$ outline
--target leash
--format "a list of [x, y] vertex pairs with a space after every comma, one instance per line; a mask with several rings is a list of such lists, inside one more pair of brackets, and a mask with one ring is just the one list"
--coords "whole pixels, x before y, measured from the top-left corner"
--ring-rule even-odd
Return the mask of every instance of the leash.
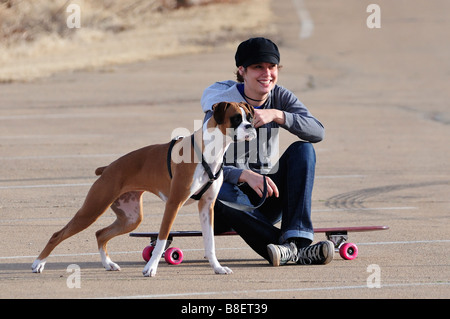
[[264, 180], [264, 185], [262, 197], [259, 202], [255, 205], [249, 205], [232, 202], [221, 200], [218, 197], [217, 200], [219, 201], [223, 204], [229, 207], [237, 210], [249, 212], [254, 210], [258, 208], [263, 205], [266, 199], [267, 195], [267, 187], [266, 176], [263, 176]]

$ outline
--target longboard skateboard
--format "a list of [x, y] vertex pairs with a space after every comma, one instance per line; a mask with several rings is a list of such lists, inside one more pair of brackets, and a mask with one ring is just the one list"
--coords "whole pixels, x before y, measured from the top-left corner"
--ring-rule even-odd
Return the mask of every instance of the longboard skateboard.
[[[325, 233], [326, 238], [334, 244], [336, 252], [338, 252], [343, 259], [348, 260], [352, 260], [356, 258], [358, 254], [358, 247], [353, 243], [347, 242], [349, 232], [360, 232], [386, 230], [390, 228], [387, 226], [357, 226], [355, 227], [343, 227], [321, 228], [314, 229], [314, 233]], [[167, 244], [164, 254], [165, 261], [169, 264], [176, 265], [180, 264], [183, 260], [183, 253], [181, 249], [174, 247], [169, 248], [172, 242], [174, 237], [195, 237], [202, 236], [202, 231], [174, 231], [169, 233]], [[145, 247], [142, 253], [143, 259], [148, 262], [150, 260], [151, 254], [156, 244], [158, 233], [156, 232], [146, 232], [142, 233], [130, 233], [130, 237], [150, 237], [150, 245]], [[214, 236], [230, 236], [239, 235], [235, 232], [231, 231], [217, 234]]]

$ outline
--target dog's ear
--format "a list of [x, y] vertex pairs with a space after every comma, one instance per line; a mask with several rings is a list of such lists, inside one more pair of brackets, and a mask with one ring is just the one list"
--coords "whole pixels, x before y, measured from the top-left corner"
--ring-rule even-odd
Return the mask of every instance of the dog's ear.
[[225, 102], [219, 102], [221, 103], [214, 104], [212, 107], [214, 113], [213, 114], [215, 120], [217, 124], [223, 124], [225, 117], [226, 110], [227, 110], [230, 104], [231, 103]]
[[240, 105], [242, 107], [248, 111], [253, 117], [254, 114], [254, 110], [253, 106], [247, 103], [243, 102], [241, 102]]

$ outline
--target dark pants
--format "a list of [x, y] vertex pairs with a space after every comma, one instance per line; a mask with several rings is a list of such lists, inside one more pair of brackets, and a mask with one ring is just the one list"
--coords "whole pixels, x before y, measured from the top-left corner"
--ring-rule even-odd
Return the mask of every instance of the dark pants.
[[[268, 197], [262, 206], [250, 212], [233, 209], [216, 200], [214, 222], [215, 232], [218, 233], [234, 229], [251, 248], [268, 261], [267, 244], [281, 244], [289, 239], [296, 238], [311, 243], [313, 239], [313, 228], [311, 220], [311, 201], [315, 171], [316, 156], [312, 144], [298, 141], [290, 145], [279, 160], [276, 172], [270, 172], [267, 176], [271, 178], [277, 186], [279, 191], [279, 197]], [[239, 186], [224, 182], [218, 196], [221, 200], [249, 205], [259, 201], [258, 195], [246, 184]], [[281, 220], [281, 229], [273, 226]]]

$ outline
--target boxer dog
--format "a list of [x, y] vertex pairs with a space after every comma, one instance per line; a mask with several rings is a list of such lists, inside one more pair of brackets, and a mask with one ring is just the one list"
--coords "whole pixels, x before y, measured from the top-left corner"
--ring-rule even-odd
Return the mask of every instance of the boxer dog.
[[153, 193], [166, 202], [157, 242], [150, 259], [143, 270], [144, 276], [155, 276], [161, 256], [164, 251], [169, 233], [179, 209], [185, 204], [194, 201], [189, 197], [197, 195], [199, 213], [206, 256], [215, 273], [220, 274], [231, 274], [231, 269], [220, 265], [215, 255], [213, 224], [213, 210], [215, 201], [223, 180], [222, 168], [224, 154], [234, 138], [238, 141], [250, 140], [256, 137], [256, 132], [251, 123], [254, 111], [250, 104], [222, 102], [213, 105], [213, 116], [204, 123], [202, 129], [197, 131], [189, 138], [181, 138], [165, 144], [152, 145], [130, 152], [107, 166], [96, 169], [96, 175], [100, 175], [89, 191], [83, 205], [66, 226], [54, 234], [32, 265], [32, 271], [39, 274], [43, 271], [47, 258], [54, 248], [65, 239], [85, 229], [93, 223], [111, 206], [118, 218], [109, 226], [96, 232], [97, 241], [102, 263], [106, 270], [120, 270], [119, 266], [110, 259], [107, 252], [107, 242], [115, 236], [127, 233], [137, 228], [143, 218], [142, 203], [142, 194], [146, 191]]

